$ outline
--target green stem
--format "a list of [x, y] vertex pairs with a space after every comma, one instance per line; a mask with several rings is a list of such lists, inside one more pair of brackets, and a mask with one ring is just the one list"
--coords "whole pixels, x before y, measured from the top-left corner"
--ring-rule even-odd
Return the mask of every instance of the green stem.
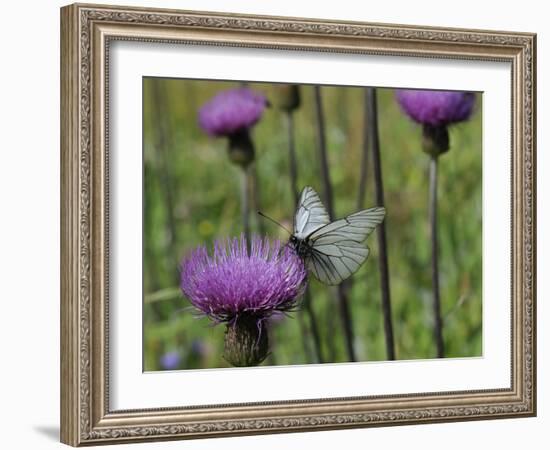
[[[285, 112], [288, 136], [289, 162], [289, 170], [291, 190], [293, 197], [295, 207], [299, 202], [297, 159], [296, 157], [295, 146], [294, 121], [293, 112], [289, 110]], [[321, 345], [320, 335], [315, 312], [312, 305], [309, 286], [304, 294], [303, 305], [309, 320], [309, 323], [313, 339], [317, 361], [320, 363], [324, 362]]]
[[[377, 228], [377, 232], [379, 252], [380, 280], [382, 299], [382, 308], [384, 324], [385, 339], [387, 360], [395, 360], [395, 350], [392, 319], [389, 274], [388, 253], [387, 249], [386, 226], [386, 219]], [[377, 206], [384, 206], [384, 197], [379, 135], [378, 126], [377, 94], [375, 88], [366, 88], [367, 117], [370, 140], [370, 146], [372, 150], [375, 185], [376, 202]]]
[[248, 248], [250, 251], [250, 214], [249, 195], [248, 189], [250, 172], [249, 174], [250, 166], [242, 167], [241, 171], [240, 186], [241, 208], [241, 217], [243, 228], [243, 232], [245, 236], [247, 243]]
[[287, 129], [288, 138], [289, 162], [289, 171], [291, 190], [294, 200], [294, 205], [297, 205], [299, 200], [299, 195], [297, 163], [295, 148], [294, 118], [292, 111], [286, 111], [285, 114]]
[[151, 99], [156, 131], [156, 146], [155, 157], [160, 173], [159, 179], [162, 196], [164, 202], [167, 232], [166, 250], [170, 260], [168, 265], [173, 268], [175, 280], [179, 282], [179, 275], [177, 269], [179, 261], [177, 253], [177, 230], [173, 194], [173, 182], [169, 165], [170, 158], [169, 153], [170, 135], [165, 111], [167, 99], [164, 90], [161, 89], [162, 80], [151, 80], [150, 85], [152, 89], [151, 94]]
[[443, 322], [442, 324], [440, 295], [438, 249], [438, 231], [437, 208], [437, 191], [438, 163], [437, 156], [432, 156], [430, 160], [430, 168], [429, 173], [430, 185], [429, 208], [429, 212], [431, 235], [431, 266], [432, 278], [433, 300], [434, 330], [434, 337], [436, 344], [437, 358], [444, 358]]
[[[250, 171], [249, 182], [250, 197], [253, 211], [261, 211], [261, 202], [260, 185], [258, 177], [258, 173], [257, 169], [256, 162], [252, 162], [248, 170]], [[258, 219], [256, 223], [258, 232], [261, 236], [265, 235], [264, 221]]]
[[364, 106], [365, 104], [363, 127], [364, 131], [362, 153], [360, 167], [359, 183], [357, 203], [357, 209], [361, 210], [364, 208], [367, 184], [370, 149], [370, 142], [371, 134], [369, 118], [369, 100], [368, 87], [365, 91]]
[[[333, 195], [328, 163], [326, 136], [326, 131], [320, 86], [314, 86], [315, 105], [317, 124], [318, 147], [321, 175], [323, 185], [324, 197], [326, 204], [328, 213], [331, 219], [334, 218]], [[350, 361], [356, 361], [354, 346], [353, 328], [350, 311], [348, 296], [344, 285], [340, 284], [337, 289], [338, 300], [342, 322], [344, 330], [347, 354]]]

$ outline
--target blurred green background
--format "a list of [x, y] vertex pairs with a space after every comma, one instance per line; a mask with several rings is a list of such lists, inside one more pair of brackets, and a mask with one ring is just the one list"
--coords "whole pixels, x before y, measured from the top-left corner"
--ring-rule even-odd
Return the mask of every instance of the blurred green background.
[[[224, 325], [212, 326], [208, 318], [196, 318], [178, 287], [178, 263], [186, 253], [200, 243], [209, 246], [216, 238], [239, 235], [242, 230], [239, 199], [239, 168], [229, 163], [226, 138], [211, 139], [198, 125], [197, 110], [220, 90], [240, 86], [237, 82], [143, 78], [144, 207], [143, 273], [144, 283], [144, 371], [163, 370], [162, 356], [169, 352], [174, 360], [170, 365], [182, 369], [224, 367], [229, 366], [222, 357]], [[434, 358], [435, 354], [432, 326], [430, 251], [428, 220], [428, 157], [420, 149], [421, 129], [401, 113], [391, 89], [378, 89], [379, 120], [385, 199], [393, 321], [397, 359]], [[451, 150], [439, 159], [439, 214], [440, 276], [446, 357], [480, 356], [482, 348], [482, 226], [482, 142], [481, 97], [478, 93], [475, 113], [469, 122], [450, 127]], [[364, 135], [364, 89], [356, 87], [322, 87], [331, 179], [333, 184], [335, 211], [338, 218], [356, 211], [360, 166]], [[295, 206], [289, 183], [287, 136], [283, 112], [273, 107], [267, 109], [262, 119], [251, 131], [255, 143], [260, 207], [263, 212], [291, 227]], [[360, 361], [384, 360], [386, 356], [380, 298], [377, 239], [374, 232], [367, 241], [372, 255], [353, 277], [350, 295], [356, 352]], [[271, 355], [264, 364], [303, 364], [314, 362], [313, 348], [304, 310], [272, 323], [270, 329]], [[294, 113], [299, 186], [311, 185], [322, 195], [317, 154], [316, 125], [312, 86], [301, 86], [301, 107]], [[311, 278], [312, 306], [317, 315], [324, 355], [332, 362], [347, 361], [343, 331], [333, 290]], [[370, 162], [365, 207], [374, 206], [374, 181]], [[287, 234], [270, 223], [263, 223], [263, 228], [270, 236], [286, 240]], [[274, 90], [269, 84], [250, 83], [249, 87], [264, 93], [273, 100]], [[258, 217], [252, 217], [253, 230], [258, 230]]]

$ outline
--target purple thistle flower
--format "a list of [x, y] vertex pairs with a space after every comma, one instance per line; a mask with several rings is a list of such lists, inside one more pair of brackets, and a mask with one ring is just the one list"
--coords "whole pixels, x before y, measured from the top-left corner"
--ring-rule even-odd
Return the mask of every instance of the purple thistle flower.
[[213, 256], [210, 256], [204, 246], [198, 247], [181, 264], [181, 288], [192, 304], [196, 308], [215, 322], [233, 322], [241, 315], [251, 316], [260, 321], [268, 317], [277, 311], [288, 311], [296, 306], [296, 300], [302, 293], [306, 283], [307, 271], [301, 259], [292, 248], [282, 245], [279, 240], [272, 243], [267, 239], [262, 239], [256, 236], [252, 238], [250, 253], [248, 252], [246, 239], [242, 235], [240, 239], [215, 241]]
[[180, 364], [181, 360], [181, 354], [177, 351], [170, 351], [161, 356], [160, 363], [161, 367], [165, 370], [174, 370], [178, 368]]
[[297, 298], [301, 296], [307, 283], [307, 271], [301, 259], [291, 247], [282, 244], [278, 241], [271, 242], [266, 238], [253, 237], [248, 251], [247, 240], [242, 238], [215, 242], [213, 254], [210, 256], [204, 246], [198, 247], [181, 264], [181, 289], [195, 308], [208, 317], [216, 323], [227, 322], [224, 346], [224, 358], [234, 366], [251, 366], [260, 364], [268, 354], [268, 346], [267, 319], [277, 312], [292, 310], [296, 306]]
[[266, 97], [248, 88], [236, 88], [223, 91], [216, 95], [199, 110], [199, 123], [202, 129], [211, 136], [229, 136], [243, 130], [249, 128], [258, 122], [262, 115], [267, 103]]
[[475, 95], [470, 92], [415, 90], [396, 90], [396, 98], [402, 109], [409, 117], [418, 123], [434, 127], [440, 127], [467, 120], [471, 115], [475, 101]]

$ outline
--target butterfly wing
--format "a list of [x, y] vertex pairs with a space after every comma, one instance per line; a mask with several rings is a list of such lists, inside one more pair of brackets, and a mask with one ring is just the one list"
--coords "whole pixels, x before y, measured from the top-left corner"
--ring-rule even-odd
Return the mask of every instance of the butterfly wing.
[[299, 239], [303, 239], [315, 231], [330, 223], [330, 218], [318, 195], [312, 187], [306, 186], [301, 193], [294, 219], [294, 236]]
[[369, 255], [369, 249], [363, 242], [370, 234], [383, 220], [385, 216], [385, 207], [376, 207], [355, 213], [343, 219], [328, 224], [314, 231], [309, 237], [309, 242], [311, 246], [311, 251], [306, 260], [307, 265], [319, 281], [329, 285], [337, 285], [357, 271]]

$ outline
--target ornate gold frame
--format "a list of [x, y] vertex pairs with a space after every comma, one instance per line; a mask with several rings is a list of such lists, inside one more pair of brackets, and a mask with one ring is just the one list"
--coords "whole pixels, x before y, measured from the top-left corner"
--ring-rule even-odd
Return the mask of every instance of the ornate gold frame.
[[[316, 20], [75, 4], [61, 9], [61, 237], [61, 441], [74, 446], [152, 440], [222, 436], [495, 418], [532, 416], [536, 413], [535, 318], [536, 205], [535, 184], [535, 62], [536, 38], [534, 34]], [[108, 218], [108, 154], [107, 65], [111, 40], [134, 40], [317, 51], [507, 61], [512, 67], [512, 273], [512, 386], [508, 389], [416, 394], [381, 397], [299, 401], [154, 410], [110, 411], [108, 393], [108, 298], [107, 236]]]

